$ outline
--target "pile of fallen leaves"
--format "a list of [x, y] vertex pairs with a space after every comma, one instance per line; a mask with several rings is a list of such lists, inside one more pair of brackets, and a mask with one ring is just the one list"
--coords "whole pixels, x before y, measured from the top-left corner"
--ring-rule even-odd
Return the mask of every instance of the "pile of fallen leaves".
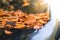
[[[20, 10], [14, 11], [8, 11], [0, 10], [0, 29], [6, 29], [4, 30], [6, 34], [12, 34], [12, 32], [8, 30], [12, 29], [10, 28], [18, 29], [29, 28], [38, 29], [42, 28], [42, 26], [48, 22], [50, 18], [49, 13], [47, 10], [45, 13], [41, 13], [31, 14], [33, 13], [29, 14], [25, 13]], [[10, 25], [12, 24], [13, 24], [15, 25]], [[9, 23], [10, 21], [10, 24]]]

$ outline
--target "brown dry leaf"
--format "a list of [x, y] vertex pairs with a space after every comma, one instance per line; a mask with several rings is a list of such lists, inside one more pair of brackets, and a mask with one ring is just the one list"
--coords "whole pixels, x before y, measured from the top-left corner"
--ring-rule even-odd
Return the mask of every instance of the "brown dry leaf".
[[36, 19], [40, 19], [41, 18], [40, 14], [36, 14], [35, 17]]
[[26, 15], [22, 12], [21, 12], [17, 14], [19, 15], [17, 16], [22, 17]]
[[41, 29], [42, 27], [43, 26], [36, 25], [35, 24], [34, 29]]
[[36, 22], [43, 24], [47, 23], [43, 20], [39, 20]]
[[20, 22], [24, 22], [25, 20], [24, 16], [23, 18], [18, 19], [20, 20]]
[[25, 3], [21, 6], [26, 7], [24, 6], [29, 6], [31, 4], [29, 3]]
[[30, 3], [28, 3], [28, 0], [23, 0], [24, 4], [22, 5], [23, 7], [26, 6], [30, 5]]
[[8, 24], [4, 26], [7, 26], [8, 28], [12, 28], [14, 27]]
[[6, 28], [4, 26], [0, 25], [1, 30], [2, 28]]
[[2, 21], [2, 22], [3, 27], [6, 23], [6, 21]]
[[21, 23], [17, 23], [15, 27], [14, 28], [18, 29], [25, 28], [25, 25]]
[[4, 12], [2, 11], [0, 11], [0, 16], [4, 15]]
[[33, 25], [29, 24], [31, 25], [26, 25], [27, 28], [33, 28]]
[[4, 30], [5, 34], [10, 35], [12, 34], [12, 32], [7, 30]]
[[26, 24], [31, 24], [36, 22], [36, 18], [34, 16], [30, 15], [29, 15], [24, 22]]
[[[15, 12], [14, 11], [8, 12], [8, 11], [3, 11], [4, 10], [0, 11], [1, 14], [0, 14], [0, 17], [1, 15], [9, 15], [9, 17], [8, 17], [7, 18], [5, 17], [5, 18], [0, 19], [2, 20], [2, 25], [4, 26], [6, 24], [7, 21], [15, 21], [16, 22], [16, 26], [14, 28], [19, 29], [27, 27], [28, 28], [34, 27], [34, 29], [38, 29], [42, 27], [41, 25], [46, 24], [48, 20], [49, 20], [50, 18], [49, 18], [49, 12], [48, 11], [46, 13], [27, 14], [21, 11], [21, 10], [15, 11]], [[27, 6], [26, 3], [30, 4], [26, 0], [24, 0], [25, 4], [23, 5]], [[9, 28], [11, 28], [11, 26], [10, 25], [6, 25], [9, 26]], [[14, 18], [9, 18], [9, 17], [14, 17]], [[18, 22], [18, 20], [21, 20]], [[11, 14], [12, 12], [13, 14]], [[13, 15], [13, 16], [10, 16]], [[8, 14], [8, 13], [10, 13]], [[8, 19], [10, 19], [8, 20]], [[35, 24], [35, 23], [37, 23]], [[11, 14], [11, 15], [10, 15]]]

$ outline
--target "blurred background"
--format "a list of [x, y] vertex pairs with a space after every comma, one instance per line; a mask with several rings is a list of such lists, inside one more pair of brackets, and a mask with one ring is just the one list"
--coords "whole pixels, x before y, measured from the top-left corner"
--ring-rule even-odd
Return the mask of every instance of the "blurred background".
[[[58, 18], [59, 21], [60, 21], [60, 0], [44, 0], [45, 3], [49, 3], [49, 6], [51, 10], [51, 13], [54, 15], [54, 18]], [[2, 4], [2, 5], [0, 5], [0, 8], [5, 8], [6, 10], [7, 8], [11, 8], [9, 10], [13, 10], [15, 8], [11, 5], [9, 7], [6, 8], [3, 5], [7, 6], [7, 5], [9, 5], [9, 2], [14, 5], [15, 7], [19, 7], [17, 6], [16, 0], [13, 0], [14, 1], [14, 3], [12, 2], [12, 0], [0, 0], [0, 4]], [[18, 5], [22, 6], [20, 4], [22, 4], [22, 3], [20, 3], [20, 1], [22, 2], [22, 0], [20, 0], [18, 1]], [[18, 10], [19, 8], [17, 8]], [[22, 10], [24, 11], [23, 9]], [[10, 1], [8, 2], [8, 1]], [[20, 4], [19, 4], [20, 3]], [[26, 8], [26, 7], [25, 8]], [[28, 9], [28, 8], [27, 9]]]
[[51, 11], [56, 19], [57, 17], [60, 22], [60, 0], [49, 0], [48, 2], [51, 7]]

